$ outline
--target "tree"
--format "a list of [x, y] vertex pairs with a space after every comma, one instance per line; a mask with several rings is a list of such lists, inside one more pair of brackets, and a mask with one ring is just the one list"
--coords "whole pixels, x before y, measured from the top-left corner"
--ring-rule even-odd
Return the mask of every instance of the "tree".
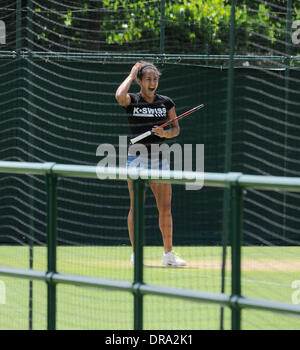
[[[53, 0], [44, 0], [33, 3], [32, 21], [28, 21], [30, 12], [26, 13], [27, 0], [22, 0], [23, 28], [23, 35], [30, 39], [31, 45], [34, 50], [68, 51], [83, 52], [129, 52], [160, 53], [161, 17], [161, 1], [131, 0], [104, 0], [100, 1], [84, 0], [58, 2]], [[227, 0], [165, 0], [165, 19], [164, 23], [165, 33], [164, 53], [197, 54], [228, 54], [230, 25], [231, 1]], [[238, 0], [236, 10], [236, 51], [241, 54], [267, 54], [284, 53], [286, 20], [286, 0]], [[7, 26], [15, 26], [15, 14], [11, 11], [16, 2], [12, 0], [3, 0], [5, 6], [11, 10], [0, 9], [1, 16], [7, 19]], [[293, 20], [300, 19], [300, 2], [293, 1]], [[15, 42], [12, 38], [6, 48], [14, 49]], [[292, 54], [296, 55], [300, 48], [292, 47]], [[28, 42], [23, 45], [28, 48]]]

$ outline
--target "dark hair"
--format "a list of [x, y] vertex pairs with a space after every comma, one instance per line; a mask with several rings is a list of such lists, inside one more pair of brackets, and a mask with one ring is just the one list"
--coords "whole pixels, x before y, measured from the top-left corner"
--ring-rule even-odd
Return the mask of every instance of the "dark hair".
[[142, 62], [138, 62], [142, 64], [142, 68], [139, 71], [137, 75], [137, 78], [141, 80], [142, 80], [143, 75], [144, 73], [143, 74], [144, 69], [149, 68], [153, 69], [160, 77], [161, 73], [155, 65], [149, 62], [141, 61]]

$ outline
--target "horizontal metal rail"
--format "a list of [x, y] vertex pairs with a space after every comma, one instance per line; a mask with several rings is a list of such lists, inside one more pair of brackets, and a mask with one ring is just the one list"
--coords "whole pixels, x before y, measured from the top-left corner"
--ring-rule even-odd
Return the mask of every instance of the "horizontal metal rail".
[[38, 163], [6, 161], [0, 161], [0, 173], [10, 173], [27, 174], [44, 175], [51, 172], [53, 174], [64, 177], [71, 177], [92, 178], [97, 179], [100, 173], [110, 179], [125, 180], [140, 177], [144, 179], [154, 179], [159, 182], [166, 182], [179, 184], [203, 182], [205, 186], [212, 187], [228, 187], [233, 184], [246, 188], [265, 190], [274, 190], [291, 191], [300, 192], [300, 177], [267, 176], [257, 175], [248, 175], [234, 172], [226, 173], [200, 173], [189, 171], [164, 171], [154, 170], [152, 171], [121, 168], [106, 168], [105, 172], [95, 166], [60, 164], [50, 162], [46, 163]]
[[[127, 53], [103, 52], [102, 53], [96, 52], [73, 52], [35, 51], [21, 50], [17, 52], [15, 51], [4, 50], [0, 52], [2, 58], [15, 58], [18, 56], [25, 58], [29, 56], [33, 58], [35, 57], [46, 58], [84, 58], [103, 59], [107, 58], [112, 59], [137, 59], [141, 58], [146, 59], [169, 60], [215, 60], [229, 60], [231, 55], [221, 55], [199, 54], [158, 54]], [[243, 60], [246, 61], [255, 61], [259, 60], [280, 61], [284, 62], [286, 59], [286, 55], [279, 55], [275, 56], [267, 55], [236, 55], [232, 58], [237, 61]], [[290, 56], [289, 59], [300, 61], [300, 56]]]
[[[214, 55], [162, 54], [133, 54], [108, 52], [98, 53], [94, 52], [90, 53], [64, 52], [53, 52], [21, 51], [2, 51], [0, 59], [16, 59], [20, 58], [43, 61], [46, 62], [57, 60], [58, 61], [64, 61], [95, 62], [103, 64], [132, 64], [140, 60], [144, 60], [151, 61], [157, 64], [190, 66], [193, 67], [219, 69], [225, 70], [229, 68], [229, 63], [230, 59], [229, 55]], [[284, 55], [278, 56], [257, 56], [237, 55], [232, 58], [234, 69], [262, 69], [270, 71], [278, 71], [295, 70], [299, 69], [300, 56], [288, 56]]]
[[134, 283], [128, 281], [103, 279], [77, 275], [55, 273], [7, 267], [0, 266], [0, 276], [10, 277], [33, 280], [58, 283], [62, 284], [79, 286], [83, 287], [98, 288], [136, 293], [140, 293], [144, 295], [148, 295], [165, 297], [169, 297], [191, 301], [212, 304], [221, 305], [229, 307], [235, 307], [261, 310], [300, 316], [300, 306], [286, 303], [251, 298], [247, 298], [240, 296], [232, 296], [225, 294], [204, 292], [193, 290], [151, 285]]

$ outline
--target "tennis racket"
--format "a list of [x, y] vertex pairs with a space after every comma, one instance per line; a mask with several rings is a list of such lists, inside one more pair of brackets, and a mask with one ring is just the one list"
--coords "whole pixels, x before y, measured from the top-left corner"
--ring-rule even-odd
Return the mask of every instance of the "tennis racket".
[[[168, 125], [175, 121], [183, 118], [200, 109], [204, 107], [204, 104], [201, 104], [197, 106], [188, 111], [178, 116], [172, 120], [168, 120], [168, 121], [159, 126], [159, 128], [163, 128]], [[130, 143], [133, 144], [151, 135], [152, 133], [152, 131], [148, 131], [135, 137], [131, 139], [130, 138]]]

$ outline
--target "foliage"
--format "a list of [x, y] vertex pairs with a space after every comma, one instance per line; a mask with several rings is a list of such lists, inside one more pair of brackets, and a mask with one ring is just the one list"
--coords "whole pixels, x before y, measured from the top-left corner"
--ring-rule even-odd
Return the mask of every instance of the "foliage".
[[[165, 0], [165, 20], [161, 22], [161, 0], [101, 0], [97, 1], [87, 0], [67, 1], [40, 0], [33, 2], [32, 25], [29, 19], [31, 14], [23, 11], [25, 28], [30, 26], [29, 30], [23, 30], [24, 35], [29, 39], [25, 45], [27, 48], [31, 44], [35, 50], [72, 51], [92, 51], [103, 52], [110, 51], [127, 52], [158, 53], [163, 49], [165, 53], [214, 54], [228, 54], [230, 29], [231, 1], [227, 0]], [[240, 54], [281, 54], [285, 52], [286, 26], [286, 0], [238, 0], [236, 8], [236, 52]], [[300, 19], [300, 2], [293, 1], [293, 20]], [[161, 45], [161, 35], [162, 23], [164, 24], [165, 32], [163, 45]], [[292, 47], [292, 55], [299, 55], [299, 47]]]
[[[231, 9], [230, 1], [222, 0], [179, 0], [175, 1], [165, 0], [165, 53], [171, 53], [224, 54], [228, 53]], [[245, 0], [237, 3], [236, 12], [236, 50], [242, 54], [270, 54], [276, 52], [284, 52], [286, 18], [281, 9], [287, 6], [281, 0], [271, 1], [275, 6], [275, 10], [268, 2], [259, 0], [253, 1]], [[107, 12], [102, 28], [107, 31], [106, 41], [110, 44], [121, 46], [126, 50], [126, 44], [130, 44], [130, 50], [143, 49], [143, 42], [151, 51], [158, 52], [159, 48], [160, 24], [160, 1], [152, 2], [152, 6], [145, 6], [145, 1], [139, 0], [130, 1], [126, 0], [112, 1], [103, 1], [103, 7], [108, 10], [114, 10], [118, 12]], [[295, 8], [294, 14], [297, 13]]]

